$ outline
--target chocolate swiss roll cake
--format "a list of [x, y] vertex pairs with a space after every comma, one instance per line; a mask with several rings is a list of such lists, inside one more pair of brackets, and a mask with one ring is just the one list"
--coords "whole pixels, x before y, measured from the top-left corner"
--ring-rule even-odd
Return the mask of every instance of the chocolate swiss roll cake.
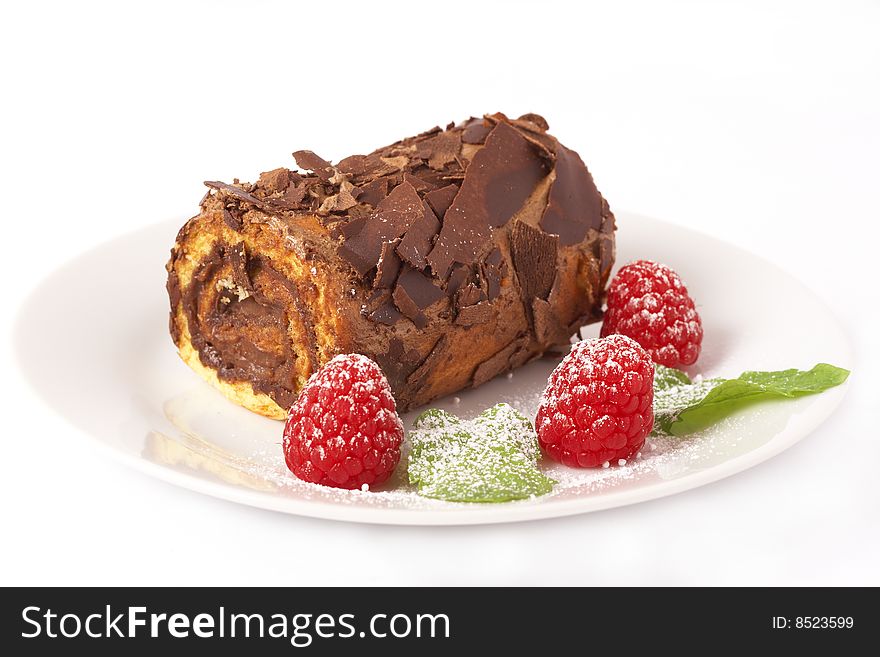
[[419, 406], [437, 397], [483, 383], [567, 342], [580, 326], [600, 318], [605, 287], [614, 258], [614, 217], [579, 155], [548, 134], [546, 120], [532, 113], [515, 120], [497, 114], [431, 130], [364, 155], [349, 156], [334, 165], [308, 150], [293, 153], [300, 172], [281, 167], [261, 174], [256, 184], [205, 182], [209, 190], [200, 203], [201, 211], [181, 228], [167, 266], [171, 333], [183, 361], [233, 401], [266, 416], [281, 419], [308, 377], [336, 354], [358, 352], [375, 360], [387, 375], [400, 411]]

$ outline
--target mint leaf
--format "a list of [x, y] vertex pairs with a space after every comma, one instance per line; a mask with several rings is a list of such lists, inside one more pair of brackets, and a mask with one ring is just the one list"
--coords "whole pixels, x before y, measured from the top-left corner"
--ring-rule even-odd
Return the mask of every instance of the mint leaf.
[[419, 494], [427, 497], [458, 502], [504, 502], [549, 493], [555, 482], [536, 469], [540, 454], [536, 434], [530, 421], [507, 404], [498, 404], [471, 421], [463, 421], [454, 415], [432, 408], [418, 416], [410, 433], [411, 448], [408, 460], [409, 482], [416, 485]]
[[724, 379], [711, 379], [694, 382], [682, 371], [655, 364], [654, 393], [654, 425], [652, 435], [672, 435], [672, 425], [678, 421], [680, 413], [699, 404], [713, 388], [722, 383]]
[[655, 368], [654, 405], [655, 420], [653, 434], [681, 436], [705, 429], [742, 408], [756, 402], [776, 398], [792, 398], [817, 393], [841, 384], [846, 381], [850, 371], [821, 362], [806, 372], [794, 369], [778, 371], [747, 371], [735, 379], [728, 380], [717, 378], [693, 382], [682, 372], [658, 365]]
[[654, 388], [655, 394], [659, 391], [665, 391], [683, 385], [691, 384], [692, 382], [688, 375], [682, 371], [668, 367], [659, 364], [655, 364]]

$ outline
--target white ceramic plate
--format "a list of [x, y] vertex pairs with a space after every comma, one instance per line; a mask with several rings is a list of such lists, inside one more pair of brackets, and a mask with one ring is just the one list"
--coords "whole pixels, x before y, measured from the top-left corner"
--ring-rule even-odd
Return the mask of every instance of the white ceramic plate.
[[[684, 440], [649, 440], [640, 458], [623, 467], [594, 470], [574, 470], [545, 462], [544, 466], [559, 483], [552, 494], [532, 500], [502, 504], [453, 504], [424, 499], [399, 482], [400, 471], [383, 491], [339, 491], [301, 482], [286, 471], [280, 446], [282, 424], [238, 408], [200, 380], [178, 358], [168, 335], [164, 263], [180, 223], [175, 220], [127, 235], [81, 255], [46, 279], [25, 304], [17, 326], [16, 348], [26, 378], [51, 407], [126, 462], [165, 481], [236, 502], [289, 513], [351, 521], [403, 524], [457, 524], [503, 522], [562, 516], [629, 504], [676, 493], [726, 477], [769, 458], [798, 441], [829, 416], [845, 394], [845, 386], [794, 401], [770, 402], [748, 409], [707, 431]], [[693, 373], [732, 377], [747, 369], [808, 368], [820, 360], [849, 368], [852, 364], [847, 339], [828, 309], [804, 287], [769, 263], [713, 238], [653, 219], [619, 213], [618, 263], [646, 257], [669, 264], [681, 274], [698, 304], [705, 330], [703, 353]], [[534, 418], [538, 397], [556, 360], [542, 359], [478, 388], [439, 401], [434, 405], [469, 418], [504, 400]], [[584, 335], [597, 335], [598, 326], [591, 326]], [[408, 427], [415, 414], [406, 415], [403, 422]]]

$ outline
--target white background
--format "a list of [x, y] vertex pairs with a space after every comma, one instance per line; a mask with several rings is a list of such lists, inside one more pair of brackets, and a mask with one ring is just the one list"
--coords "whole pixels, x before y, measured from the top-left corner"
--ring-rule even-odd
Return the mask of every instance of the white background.
[[[880, 584], [880, 485], [878, 479], [877, 223], [880, 217], [880, 11], [878, 2], [616, 2], [602, 5], [543, 2], [524, 3], [339, 3], [17, 3], [5, 6], [2, 30], [2, 273], [3, 383], [1, 584]], [[238, 506], [160, 483], [113, 462], [30, 393], [17, 371], [10, 336], [18, 305], [45, 274], [83, 249], [141, 226], [194, 213], [206, 179], [252, 179], [261, 171], [293, 163], [289, 152], [306, 147], [334, 160], [452, 120], [499, 110], [515, 116], [531, 110], [547, 117], [554, 133], [583, 156], [612, 207], [661, 217], [738, 244], [778, 264], [820, 294], [848, 328], [858, 359], [849, 394], [836, 415], [806, 440], [769, 462], [719, 483], [659, 501], [578, 517], [504, 526], [449, 528], [394, 528], [304, 519]]]

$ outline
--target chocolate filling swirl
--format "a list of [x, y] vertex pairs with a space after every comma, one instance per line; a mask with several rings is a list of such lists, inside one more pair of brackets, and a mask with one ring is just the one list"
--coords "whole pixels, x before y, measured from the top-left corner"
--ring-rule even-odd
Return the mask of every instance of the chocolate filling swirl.
[[[193, 346], [198, 352], [202, 363], [216, 371], [219, 378], [231, 382], [250, 381], [256, 391], [264, 393], [285, 409], [292, 403], [303, 381], [317, 368], [316, 337], [309, 307], [303, 300], [297, 285], [273, 267], [269, 259], [260, 255], [248, 256], [242, 244], [234, 246], [218, 244], [198, 266], [186, 291], [181, 298]], [[292, 341], [288, 332], [296, 333], [303, 339]], [[304, 353], [296, 350], [294, 344], [306, 346]]]

